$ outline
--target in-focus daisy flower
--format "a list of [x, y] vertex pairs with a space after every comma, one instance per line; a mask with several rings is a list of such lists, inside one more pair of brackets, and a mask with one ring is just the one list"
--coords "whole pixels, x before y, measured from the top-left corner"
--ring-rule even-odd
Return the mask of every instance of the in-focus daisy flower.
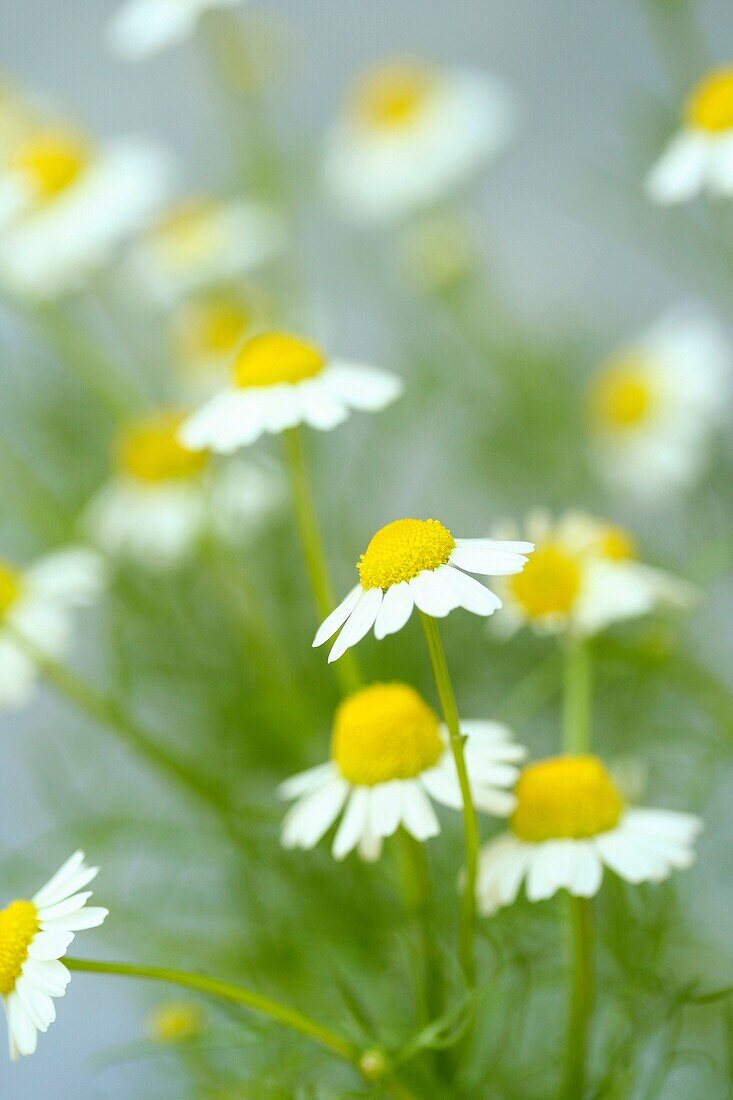
[[113, 15], [108, 28], [108, 40], [111, 48], [122, 58], [128, 61], [139, 61], [156, 55], [164, 50], [185, 40], [195, 33], [200, 19], [207, 10], [219, 8], [232, 8], [242, 3], [242, 0], [124, 0]]
[[599, 891], [605, 866], [630, 883], [659, 882], [669, 877], [673, 870], [690, 867], [695, 857], [693, 845], [703, 826], [696, 816], [665, 810], [627, 808], [603, 764], [596, 757], [563, 755], [525, 766], [515, 789], [517, 802], [510, 821], [510, 830], [483, 847], [479, 862], [478, 898], [480, 910], [487, 916], [514, 901], [524, 881], [529, 901], [546, 900], [562, 888], [577, 896], [590, 897]]
[[568, 512], [554, 522], [546, 512], [536, 511], [527, 518], [526, 533], [535, 545], [535, 551], [524, 570], [501, 584], [500, 589], [505, 609], [501, 626], [510, 631], [528, 624], [541, 633], [568, 633], [577, 637], [591, 636], [612, 624], [649, 613], [661, 606], [688, 606], [695, 597], [694, 587], [672, 575], [637, 561], [633, 537], [622, 528], [579, 512]]
[[436, 67], [421, 62], [404, 60], [382, 63], [358, 78], [328, 136], [324, 165], [325, 184], [347, 216], [369, 223], [401, 217], [414, 210], [431, 206], [477, 174], [485, 164], [507, 141], [513, 120], [509, 96], [503, 85], [484, 72]]
[[197, 1036], [202, 1032], [204, 1024], [204, 1013], [199, 1005], [184, 1001], [180, 1002], [175, 1001], [159, 1005], [151, 1015], [149, 1023], [150, 1034], [154, 1041], [161, 1043], [170, 1043], [185, 1042]]
[[129, 278], [159, 305], [168, 306], [197, 291], [247, 275], [272, 259], [280, 250], [284, 241], [284, 230], [278, 215], [263, 204], [246, 200], [224, 200], [211, 197], [200, 197], [183, 200], [169, 208], [136, 243], [129, 256], [128, 270]]
[[209, 451], [191, 451], [182, 446], [178, 437], [184, 415], [174, 410], [164, 410], [124, 426], [114, 449], [115, 475], [89, 504], [84, 520], [85, 529], [91, 540], [108, 554], [132, 559], [150, 568], [175, 566], [192, 553], [208, 533], [243, 543], [252, 537], [284, 497], [284, 487], [274, 470], [241, 461], [225, 466], [215, 466]]
[[320, 430], [331, 430], [346, 420], [352, 410], [377, 411], [392, 403], [402, 392], [402, 384], [397, 377], [383, 370], [343, 360], [329, 360], [319, 347], [291, 334], [279, 332], [260, 333], [247, 342], [234, 359], [230, 386], [207, 403], [186, 422], [180, 435], [184, 445], [195, 450], [207, 448], [226, 454], [254, 442], [265, 433], [276, 434], [303, 423]]
[[714, 195], [733, 196], [733, 66], [726, 66], [709, 72], [693, 90], [685, 104], [682, 128], [673, 138], [646, 178], [646, 191], [649, 198], [658, 204], [671, 204], [686, 201], [705, 191]]
[[[347, 697], [337, 709], [333, 728], [330, 761], [293, 777], [280, 786], [280, 797], [295, 801], [283, 823], [282, 842], [285, 847], [313, 848], [344, 811], [331, 848], [334, 858], [341, 859], [356, 848], [364, 860], [378, 859], [384, 838], [393, 835], [400, 826], [421, 842], [438, 834], [441, 829], [430, 799], [454, 809], [461, 809], [461, 793], [447, 732], [435, 713], [413, 688], [403, 683], [374, 684]], [[480, 811], [505, 817], [516, 805], [508, 790], [518, 777], [516, 763], [524, 758], [526, 751], [512, 740], [509, 728], [491, 721], [464, 721], [460, 727], [466, 737], [465, 756], [475, 806]]]
[[103, 586], [104, 572], [98, 555], [86, 549], [74, 547], [58, 551], [47, 556], [30, 568], [19, 569], [0, 559], [0, 708], [24, 706], [31, 697], [37, 676], [35, 663], [14, 635], [19, 635], [50, 657], [61, 657], [69, 647], [74, 610], [88, 605]]
[[96, 270], [110, 261], [119, 245], [142, 228], [168, 196], [172, 180], [172, 163], [167, 153], [147, 142], [125, 138], [97, 146], [90, 138], [73, 129], [57, 125], [35, 130], [17, 142], [5, 160], [0, 176], [0, 277], [14, 293], [49, 298], [77, 288]]
[[375, 534], [357, 564], [360, 581], [322, 624], [316, 634], [313, 646], [320, 646], [341, 629], [327, 660], [334, 661], [365, 636], [373, 626], [376, 639], [381, 639], [402, 629], [415, 608], [437, 619], [460, 607], [482, 616], [490, 616], [503, 605], [501, 599], [467, 573], [489, 576], [507, 576], [521, 573], [533, 548], [531, 542], [488, 539], [456, 538], [439, 520], [407, 518], [391, 522]]
[[15, 900], [0, 911], [0, 990], [7, 1015], [10, 1055], [12, 1059], [36, 1052], [38, 1031], [45, 1032], [56, 1017], [54, 999], [63, 996], [70, 979], [70, 973], [60, 960], [66, 953], [77, 932], [101, 925], [108, 914], [108, 909], [86, 905], [92, 893], [83, 889], [97, 876], [98, 868], [86, 866], [83, 852], [77, 850], [31, 900]]
[[597, 450], [599, 472], [605, 479], [637, 497], [651, 498], [695, 483], [705, 468], [714, 431], [727, 415], [731, 351], [726, 333], [714, 319], [699, 311], [688, 309], [672, 312], [601, 366], [591, 384], [589, 399], [591, 426]]

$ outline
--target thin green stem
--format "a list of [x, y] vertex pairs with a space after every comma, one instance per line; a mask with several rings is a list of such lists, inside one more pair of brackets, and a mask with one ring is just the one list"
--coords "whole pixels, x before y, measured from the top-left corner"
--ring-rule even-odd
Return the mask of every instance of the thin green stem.
[[420, 986], [418, 992], [418, 1014], [422, 1022], [439, 1017], [442, 1010], [437, 951], [431, 923], [432, 889], [429, 866], [423, 845], [403, 829], [399, 833], [402, 855], [402, 877], [406, 910], [409, 918], [414, 920], [420, 931], [420, 942], [416, 970], [420, 975]]
[[437, 690], [444, 718], [449, 734], [449, 741], [455, 764], [461, 792], [465, 848], [466, 870], [462, 899], [459, 939], [459, 955], [462, 969], [468, 986], [474, 989], [476, 980], [474, 943], [476, 916], [476, 888], [479, 842], [478, 824], [464, 754], [464, 738], [460, 731], [456, 700], [437, 623], [435, 619], [421, 612], [421, 616]]
[[567, 638], [565, 645], [564, 690], [563, 705], [563, 751], [572, 754], [582, 754], [590, 752], [592, 740], [592, 662], [588, 645], [584, 640], [576, 638]]
[[571, 972], [570, 1001], [566, 1042], [566, 1058], [562, 1094], [563, 1100], [584, 1100], [589, 1030], [592, 1011], [594, 993], [593, 954], [593, 930], [591, 900], [587, 898], [568, 896], [569, 949]]

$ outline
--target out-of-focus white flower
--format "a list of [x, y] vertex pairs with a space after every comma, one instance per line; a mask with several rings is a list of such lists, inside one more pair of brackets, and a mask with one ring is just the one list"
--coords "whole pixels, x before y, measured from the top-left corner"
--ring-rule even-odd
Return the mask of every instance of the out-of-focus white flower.
[[499, 585], [504, 606], [501, 627], [510, 630], [529, 624], [541, 633], [567, 633], [580, 637], [596, 634], [613, 623], [647, 614], [664, 605], [686, 607], [694, 600], [695, 592], [690, 584], [663, 571], [641, 563], [636, 559], [633, 538], [621, 528], [579, 512], [567, 512], [554, 523], [548, 513], [537, 511], [528, 516], [524, 531], [535, 545], [535, 551], [523, 571]]
[[268, 262], [279, 252], [284, 242], [284, 232], [281, 220], [269, 207], [253, 201], [195, 198], [185, 200], [169, 208], [133, 247], [129, 257], [129, 276], [156, 302], [165, 307], [194, 292], [247, 275]]
[[473, 177], [506, 142], [511, 130], [513, 114], [509, 94], [499, 81], [480, 71], [434, 67], [423, 63], [405, 60], [385, 63], [362, 75], [356, 82], [328, 136], [324, 164], [325, 185], [348, 217], [370, 223], [404, 216], [415, 209], [430, 206]]
[[695, 861], [694, 843], [702, 828], [701, 820], [691, 815], [664, 810], [627, 808], [601, 761], [592, 756], [560, 756], [525, 766], [516, 788], [516, 805], [510, 823], [510, 830], [481, 849], [477, 893], [480, 910], [486, 915], [513, 903], [524, 881], [528, 899], [534, 902], [549, 898], [562, 888], [579, 897], [593, 897], [600, 889], [605, 866], [631, 884], [664, 881], [674, 870], [687, 868]]
[[456, 538], [440, 521], [408, 518], [394, 521], [375, 533], [357, 566], [361, 580], [319, 627], [312, 646], [320, 646], [341, 630], [328, 658], [331, 663], [357, 643], [373, 628], [376, 639], [398, 632], [408, 621], [415, 606], [422, 612], [433, 617], [443, 617], [459, 607], [482, 616], [490, 616], [503, 605], [499, 597], [467, 573], [496, 577], [519, 574], [534, 546], [530, 542], [500, 541], [494, 539]]
[[216, 452], [229, 453], [254, 442], [265, 433], [276, 434], [302, 423], [323, 431], [334, 429], [349, 417], [351, 410], [378, 411], [392, 403], [402, 392], [402, 384], [396, 376], [384, 370], [343, 360], [329, 360], [318, 347], [290, 334], [270, 332], [257, 335], [246, 343], [233, 362], [233, 383], [207, 403], [186, 422], [181, 432], [182, 444], [192, 449], [210, 449]]
[[609, 482], [641, 498], [650, 499], [693, 484], [704, 471], [714, 430], [725, 418], [729, 402], [728, 387], [732, 350], [726, 333], [712, 317], [691, 308], [670, 313], [600, 367], [591, 384], [589, 397], [591, 428], [597, 447], [599, 473]]
[[97, 146], [78, 132], [58, 126], [35, 130], [16, 143], [6, 157], [0, 175], [0, 279], [18, 295], [52, 297], [77, 288], [97, 269], [109, 262], [119, 245], [142, 228], [168, 196], [172, 182], [172, 161], [166, 152], [140, 139], [121, 139]]
[[97, 876], [98, 868], [85, 865], [83, 852], [77, 851], [31, 900], [14, 900], [0, 912], [0, 990], [7, 1017], [10, 1055], [12, 1060], [35, 1053], [38, 1031], [45, 1032], [56, 1017], [54, 999], [64, 995], [71, 976], [65, 965], [60, 962], [78, 931], [100, 926], [108, 914], [107, 908], [87, 906], [91, 892], [82, 890]]
[[244, 0], [124, 0], [113, 15], [108, 27], [108, 42], [113, 51], [126, 61], [139, 61], [154, 56], [169, 47], [178, 44], [193, 35], [203, 14], [210, 9], [236, 7]]
[[24, 706], [32, 695], [38, 675], [33, 659], [13, 634], [18, 634], [45, 654], [54, 657], [61, 657], [69, 647], [74, 610], [89, 605], [102, 587], [104, 579], [103, 564], [96, 553], [79, 546], [53, 552], [28, 569], [20, 570], [0, 560], [0, 708]]
[[156, 1042], [165, 1044], [186, 1042], [202, 1034], [205, 1023], [205, 1015], [200, 1005], [187, 1001], [171, 1001], [159, 1005], [150, 1016], [149, 1027], [151, 1038]]
[[685, 105], [683, 127], [673, 138], [646, 178], [645, 185], [648, 197], [658, 204], [671, 204], [686, 201], [705, 191], [714, 195], [733, 196], [733, 67], [728, 66], [710, 71], [691, 93]]
[[115, 449], [116, 475], [89, 503], [84, 519], [84, 528], [95, 545], [114, 557], [127, 557], [151, 569], [173, 567], [193, 552], [207, 533], [243, 544], [253, 538], [284, 498], [284, 485], [274, 469], [240, 461], [215, 467], [208, 451], [193, 452], [183, 447], [177, 438], [184, 414], [167, 410], [126, 426]]
[[[421, 842], [439, 833], [440, 826], [430, 799], [457, 810], [462, 806], [460, 787], [446, 730], [434, 712], [413, 688], [403, 683], [374, 684], [351, 695], [341, 703], [334, 721], [330, 761], [291, 778], [280, 786], [280, 797], [296, 801], [283, 822], [282, 843], [286, 848], [314, 848], [344, 809], [343, 817], [333, 840], [332, 854], [340, 860], [355, 848], [366, 861], [380, 857], [383, 839], [395, 833], [400, 826]], [[516, 763], [524, 758], [525, 750], [513, 741], [508, 727], [489, 721], [461, 721], [461, 730], [466, 737], [465, 756], [474, 802], [479, 811], [504, 816], [514, 809], [515, 799], [507, 790], [517, 779]]]

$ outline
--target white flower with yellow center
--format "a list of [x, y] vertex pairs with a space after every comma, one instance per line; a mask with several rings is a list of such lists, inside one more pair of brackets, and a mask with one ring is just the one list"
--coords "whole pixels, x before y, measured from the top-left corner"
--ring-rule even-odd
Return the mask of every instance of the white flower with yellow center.
[[602, 365], [592, 382], [589, 397], [591, 428], [596, 446], [599, 472], [606, 480], [639, 497], [650, 498], [693, 484], [705, 469], [714, 430], [724, 421], [729, 405], [728, 384], [732, 351], [726, 333], [714, 319], [700, 311], [690, 308], [670, 313], [628, 347]]
[[503, 603], [491, 590], [466, 574], [471, 573], [488, 576], [503, 576], [521, 573], [533, 548], [530, 542], [487, 539], [457, 539], [440, 521], [408, 518], [393, 521], [375, 534], [357, 564], [360, 581], [321, 625], [313, 642], [314, 647], [320, 646], [342, 629], [327, 659], [333, 662], [364, 637], [373, 626], [376, 639], [381, 639], [402, 629], [415, 607], [431, 617], [442, 617], [460, 607], [481, 616], [491, 616]]
[[183, 200], [170, 207], [135, 244], [128, 259], [128, 277], [155, 303], [168, 306], [197, 291], [247, 275], [268, 262], [280, 251], [284, 243], [284, 230], [279, 216], [264, 204], [247, 200], [226, 200], [209, 197], [196, 197]]
[[669, 877], [673, 870], [687, 868], [695, 861], [694, 843], [703, 825], [697, 817], [672, 811], [626, 807], [607, 770], [595, 756], [567, 754], [525, 766], [516, 787], [516, 806], [510, 820], [510, 831], [489, 842], [480, 853], [477, 893], [480, 910], [486, 915], [514, 902], [524, 881], [528, 899], [533, 902], [547, 899], [563, 888], [577, 897], [595, 896], [601, 885], [605, 866], [629, 883], [659, 882]]
[[567, 512], [554, 523], [546, 512], [537, 511], [528, 517], [526, 531], [536, 548], [523, 572], [508, 579], [501, 587], [505, 610], [501, 627], [512, 630], [528, 624], [541, 633], [566, 633], [579, 637], [594, 635], [612, 624], [650, 613], [661, 606], [686, 607], [694, 600], [695, 592], [692, 586], [666, 572], [644, 564], [636, 560], [634, 540], [623, 528], [579, 512]]
[[49, 298], [78, 288], [95, 271], [109, 262], [124, 241], [140, 230], [166, 199], [172, 182], [171, 158], [162, 150], [139, 140], [121, 139], [99, 147], [79, 132], [59, 126], [37, 129], [18, 141], [7, 157], [0, 173], [0, 279], [15, 293]]
[[232, 8], [242, 3], [242, 0], [124, 0], [113, 15], [108, 28], [108, 43], [116, 54], [127, 61], [141, 61], [153, 56], [193, 36], [201, 18], [208, 9]]
[[116, 476], [92, 499], [84, 518], [85, 530], [93, 543], [110, 555], [130, 558], [150, 568], [173, 567], [193, 552], [207, 534], [211, 534], [242, 543], [252, 538], [284, 497], [284, 487], [274, 470], [241, 461], [222, 467], [215, 466], [208, 451], [191, 451], [182, 446], [178, 437], [184, 414], [171, 410], [165, 410], [126, 425], [115, 447]]
[[689, 200], [705, 190], [714, 195], [733, 196], [733, 66], [727, 66], [712, 71], [706, 75], [692, 92], [685, 106], [683, 125], [649, 173], [645, 183], [647, 195], [653, 201], [660, 204], [671, 204]]
[[320, 430], [331, 430], [346, 420], [351, 410], [378, 411], [391, 403], [402, 393], [402, 384], [395, 375], [379, 369], [343, 360], [328, 360], [320, 348], [296, 336], [279, 332], [258, 334], [248, 341], [234, 359], [232, 366], [232, 384], [206, 404], [187, 421], [180, 434], [185, 446], [195, 450], [209, 448], [215, 452], [228, 453], [254, 442], [265, 433], [276, 434], [303, 423]]
[[[330, 761], [293, 777], [280, 786], [280, 797], [295, 801], [283, 822], [282, 843], [286, 848], [313, 848], [344, 811], [331, 848], [334, 858], [341, 859], [356, 848], [364, 860], [378, 859], [384, 838], [393, 835], [400, 826], [421, 842], [438, 834], [441, 829], [430, 799], [453, 809], [461, 809], [461, 792], [446, 730], [435, 713], [413, 688], [403, 683], [374, 684], [347, 697], [338, 708], [333, 727]], [[516, 804], [508, 790], [519, 775], [516, 763], [524, 758], [526, 751], [512, 740], [510, 730], [497, 722], [467, 721], [460, 724], [466, 738], [465, 755], [474, 803], [479, 811], [506, 817]]]
[[31, 696], [38, 676], [35, 662], [18, 639], [18, 635], [49, 656], [60, 657], [68, 650], [74, 610], [89, 605], [102, 588], [104, 571], [98, 555], [87, 549], [74, 547], [58, 551], [47, 556], [30, 568], [21, 570], [0, 559], [0, 708], [24, 706]]
[[325, 185], [348, 217], [368, 223], [401, 217], [416, 209], [430, 207], [477, 174], [507, 140], [513, 123], [510, 99], [504, 85], [483, 72], [435, 67], [407, 60], [383, 63], [359, 77], [328, 137], [324, 163]]
[[267, 313], [265, 296], [252, 292], [243, 294], [232, 290], [219, 290], [195, 296], [183, 302], [176, 310], [171, 321], [171, 340], [173, 356], [189, 392], [198, 400], [211, 396], [223, 388], [228, 382], [232, 363], [237, 353], [247, 340], [264, 327], [259, 318]]
[[36, 1051], [38, 1031], [45, 1032], [56, 1017], [54, 999], [63, 996], [70, 979], [70, 973], [60, 960], [66, 953], [77, 932], [101, 925], [108, 914], [108, 909], [86, 905], [92, 893], [83, 889], [97, 876], [98, 868], [86, 866], [83, 851], [77, 851], [31, 900], [14, 900], [0, 912], [0, 990], [7, 1016], [10, 1056], [15, 1061], [19, 1055], [30, 1055]]

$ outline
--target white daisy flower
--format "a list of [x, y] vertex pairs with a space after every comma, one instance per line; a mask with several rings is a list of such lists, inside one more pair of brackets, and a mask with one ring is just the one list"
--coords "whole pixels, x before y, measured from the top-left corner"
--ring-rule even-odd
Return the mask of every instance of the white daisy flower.
[[[288, 779], [279, 789], [280, 798], [296, 801], [283, 820], [282, 843], [287, 848], [313, 848], [344, 811], [332, 845], [333, 857], [340, 860], [356, 848], [363, 859], [376, 860], [381, 853], [383, 839], [395, 833], [400, 826], [421, 842], [438, 834], [441, 829], [430, 799], [453, 809], [461, 809], [461, 792], [446, 729], [437, 716], [413, 688], [403, 683], [374, 684], [353, 694], [341, 703], [334, 719], [330, 761]], [[515, 806], [514, 796], [508, 791], [519, 775], [516, 763], [524, 758], [526, 751], [512, 740], [510, 729], [498, 723], [485, 721], [463, 721], [460, 728], [466, 737], [465, 756], [475, 806], [480, 811], [505, 817]]]
[[711, 316], [689, 307], [669, 314], [630, 345], [600, 367], [590, 389], [591, 425], [596, 443], [599, 474], [626, 492], [647, 500], [693, 484], [705, 470], [714, 433], [725, 419], [729, 405], [731, 347], [726, 332]]
[[208, 533], [239, 543], [249, 541], [284, 498], [284, 485], [275, 470], [240, 461], [220, 467], [214, 466], [210, 452], [186, 450], [177, 439], [184, 414], [166, 410], [125, 427], [115, 447], [116, 475], [91, 501], [84, 518], [84, 529], [93, 543], [113, 557], [127, 557], [151, 569], [174, 567], [194, 551]]
[[83, 889], [97, 876], [98, 868], [86, 866], [83, 851], [77, 851], [31, 900], [14, 900], [0, 912], [0, 989], [7, 1017], [10, 1054], [12, 1060], [35, 1053], [38, 1032], [45, 1032], [56, 1017], [54, 999], [63, 996], [71, 977], [67, 968], [59, 961], [66, 953], [77, 932], [101, 925], [108, 914], [108, 909], [86, 905], [92, 893]]
[[167, 153], [149, 143], [133, 139], [122, 139], [97, 147], [79, 132], [57, 126], [35, 130], [15, 145], [0, 173], [0, 279], [16, 294], [50, 298], [79, 287], [94, 271], [108, 263], [119, 246], [142, 227], [166, 199], [172, 182], [172, 163]]
[[108, 27], [108, 39], [110, 47], [118, 56], [127, 61], [140, 61], [155, 56], [169, 47], [178, 44], [194, 35], [200, 19], [207, 10], [219, 8], [234, 8], [243, 0], [124, 0], [113, 15]]
[[683, 127], [673, 138], [646, 178], [645, 186], [648, 197], [654, 202], [665, 205], [687, 201], [704, 191], [721, 196], [733, 196], [733, 66], [726, 66], [709, 72], [693, 90], [685, 105]]
[[268, 206], [249, 200], [226, 200], [209, 197], [185, 199], [169, 208], [135, 244], [128, 259], [128, 278], [155, 303], [166, 308], [194, 292], [247, 275], [268, 262], [282, 249], [285, 237], [281, 218]]
[[246, 343], [234, 360], [231, 386], [208, 402], [185, 423], [180, 436], [184, 445], [194, 450], [208, 448], [221, 453], [229, 453], [254, 442], [264, 433], [277, 434], [302, 423], [321, 430], [331, 430], [349, 418], [350, 410], [378, 411], [392, 403], [402, 392], [402, 384], [395, 375], [379, 369], [343, 360], [329, 360], [319, 348], [293, 335], [277, 332], [258, 334]]
[[695, 861], [694, 843], [703, 826], [696, 816], [665, 810], [626, 808], [604, 765], [594, 756], [561, 756], [525, 766], [516, 788], [517, 804], [510, 821], [510, 831], [489, 842], [481, 851], [477, 889], [479, 908], [486, 916], [514, 902], [524, 881], [529, 901], [545, 900], [564, 888], [575, 896], [591, 897], [600, 889], [605, 866], [630, 883], [659, 882], [669, 877], [673, 870], [687, 868]]
[[661, 606], [686, 607], [694, 601], [696, 591], [690, 584], [666, 572], [644, 564], [636, 559], [633, 538], [622, 528], [579, 512], [567, 512], [554, 523], [546, 512], [536, 511], [528, 517], [525, 531], [537, 547], [523, 572], [504, 581], [500, 586], [505, 609], [501, 626], [510, 632], [528, 624], [540, 633], [568, 633], [578, 637], [592, 636], [614, 623], [648, 614]]
[[358, 79], [328, 137], [324, 163], [325, 185], [348, 217], [365, 222], [376, 222], [402, 217], [413, 210], [433, 205], [475, 175], [506, 142], [512, 127], [513, 113], [509, 96], [503, 84], [483, 72], [461, 69], [438, 68], [420, 62], [398, 61], [381, 64]]
[[29, 569], [20, 570], [0, 560], [0, 708], [24, 706], [32, 695], [37, 677], [37, 669], [32, 659], [14, 637], [14, 631], [51, 657], [62, 657], [69, 647], [74, 610], [88, 605], [101, 589], [105, 576], [99, 556], [90, 550], [74, 547], [51, 553]]
[[332, 663], [365, 636], [373, 626], [376, 639], [381, 639], [402, 629], [415, 608], [432, 617], [442, 617], [460, 607], [482, 616], [490, 616], [503, 605], [500, 598], [467, 573], [489, 576], [503, 576], [521, 573], [533, 548], [531, 542], [488, 539], [457, 539], [440, 521], [408, 518], [394, 521], [375, 534], [357, 564], [360, 581], [321, 625], [313, 641], [313, 647], [320, 646], [342, 629], [327, 659]]

